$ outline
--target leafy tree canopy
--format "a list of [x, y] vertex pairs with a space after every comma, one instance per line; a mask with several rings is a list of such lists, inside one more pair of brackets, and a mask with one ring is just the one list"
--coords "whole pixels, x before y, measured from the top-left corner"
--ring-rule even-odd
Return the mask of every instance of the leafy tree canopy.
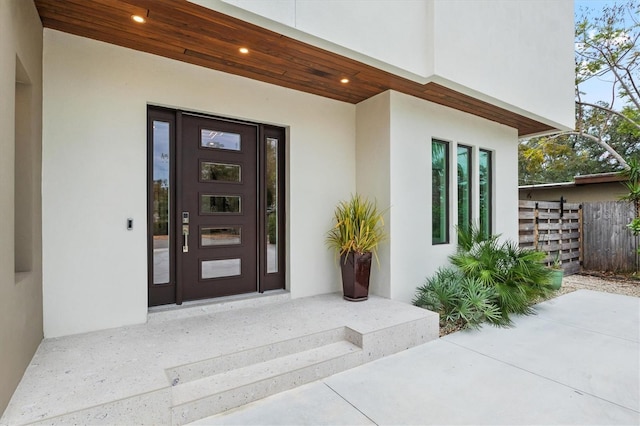
[[[592, 10], [586, 9], [577, 21], [575, 31], [576, 94], [576, 130], [555, 135], [522, 140], [519, 149], [519, 184], [532, 184], [570, 181], [577, 175], [616, 171], [628, 169], [630, 160], [640, 156], [640, 21], [640, 2], [631, 1], [606, 7], [597, 15]], [[583, 100], [585, 93], [581, 90], [584, 83], [595, 78], [611, 86], [610, 98], [591, 103]]]

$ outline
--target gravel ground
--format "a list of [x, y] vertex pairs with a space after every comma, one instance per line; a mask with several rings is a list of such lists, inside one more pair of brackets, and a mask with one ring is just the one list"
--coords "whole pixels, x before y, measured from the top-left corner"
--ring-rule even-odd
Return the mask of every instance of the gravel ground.
[[640, 297], [640, 281], [631, 279], [624, 279], [609, 277], [598, 277], [586, 273], [582, 274], [577, 274], [564, 277], [561, 289], [556, 293], [555, 297], [581, 289], [585, 289], [626, 295], [636, 297]]

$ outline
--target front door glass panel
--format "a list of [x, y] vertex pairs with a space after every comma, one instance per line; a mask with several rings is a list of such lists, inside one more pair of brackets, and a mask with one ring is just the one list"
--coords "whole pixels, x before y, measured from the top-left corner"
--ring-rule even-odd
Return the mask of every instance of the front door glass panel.
[[170, 258], [169, 254], [170, 240], [170, 219], [171, 215], [170, 206], [170, 130], [170, 123], [162, 121], [153, 121], [153, 170], [152, 217], [153, 239], [153, 285], [170, 283]]
[[232, 195], [201, 195], [201, 206], [200, 211], [202, 214], [225, 213], [241, 213], [241, 197]]
[[201, 137], [201, 146], [205, 148], [221, 149], [226, 150], [237, 151], [241, 151], [241, 135], [236, 133], [217, 131], [219, 130], [202, 129], [200, 133]]
[[238, 276], [241, 274], [241, 259], [223, 259], [221, 260], [209, 260], [201, 262], [201, 279], [207, 279], [227, 277]]
[[236, 245], [241, 244], [241, 226], [236, 226], [234, 227], [206, 227], [201, 230], [201, 247], [227, 245]]
[[234, 182], [239, 183], [241, 180], [241, 165], [207, 162], [200, 162], [201, 177], [201, 181], [206, 182], [212, 182], [216, 181], [221, 182]]

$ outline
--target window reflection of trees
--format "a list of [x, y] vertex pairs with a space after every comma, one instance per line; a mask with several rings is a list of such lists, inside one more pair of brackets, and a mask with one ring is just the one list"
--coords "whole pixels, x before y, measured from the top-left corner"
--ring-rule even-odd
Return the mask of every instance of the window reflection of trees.
[[434, 244], [443, 243], [447, 242], [448, 214], [448, 207], [447, 203], [448, 197], [447, 190], [448, 172], [447, 168], [448, 150], [448, 143], [434, 140], [432, 143], [432, 240]]
[[479, 208], [480, 230], [485, 237], [490, 236], [492, 232], [491, 225], [492, 217], [491, 205], [492, 201], [491, 186], [492, 160], [491, 152], [484, 150], [480, 150], [479, 157]]
[[201, 165], [201, 181], [215, 181], [236, 182], [240, 182], [241, 178], [241, 168], [239, 165], [215, 163], [203, 162]]
[[458, 146], [457, 153], [457, 180], [458, 202], [458, 227], [464, 230], [468, 230], [471, 224], [471, 148], [466, 146]]
[[278, 165], [277, 161], [278, 145], [278, 140], [273, 138], [266, 138], [266, 203], [267, 225], [267, 241], [271, 244], [276, 244], [277, 240], [277, 216], [278, 188], [277, 173]]

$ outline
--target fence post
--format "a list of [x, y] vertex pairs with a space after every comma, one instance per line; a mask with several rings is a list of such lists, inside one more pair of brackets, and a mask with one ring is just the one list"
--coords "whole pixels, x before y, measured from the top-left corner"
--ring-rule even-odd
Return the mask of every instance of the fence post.
[[584, 232], [583, 225], [584, 227], [583, 216], [583, 206], [581, 203], [579, 206], [579, 215], [578, 219], [579, 223], [578, 229], [579, 235], [578, 234], [579, 246], [579, 262], [580, 266], [583, 266], [584, 240]]
[[539, 216], [538, 204], [536, 201], [534, 209], [534, 230], [533, 228], [534, 236], [534, 248], [535, 250], [539, 250], [539, 228], [538, 230]]
[[561, 266], [563, 262], [562, 256], [563, 250], [563, 240], [564, 206], [565, 200], [561, 195], [560, 200], [560, 204], [559, 209], [560, 207], [558, 223], [559, 227], [558, 232], [558, 251], [556, 259], [558, 259]]

